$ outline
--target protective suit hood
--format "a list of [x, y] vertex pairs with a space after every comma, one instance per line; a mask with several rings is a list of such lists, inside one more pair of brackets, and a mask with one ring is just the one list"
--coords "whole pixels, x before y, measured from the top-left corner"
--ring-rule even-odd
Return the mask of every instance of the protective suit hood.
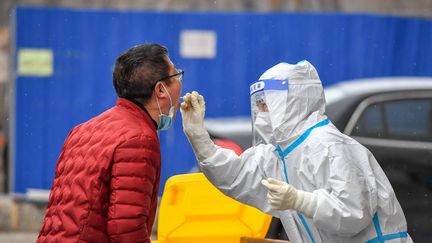
[[[307, 61], [302, 61], [296, 64], [280, 63], [272, 67], [263, 73], [259, 79], [251, 85], [251, 100], [254, 140], [254, 145], [261, 143], [269, 143], [282, 146], [283, 148], [287, 146], [307, 129], [320, 121], [326, 119], [325, 113], [325, 100], [323, 88], [317, 72], [313, 65]], [[259, 119], [264, 116], [267, 119]], [[266, 126], [261, 125], [266, 123]], [[261, 128], [266, 127], [266, 129]]]

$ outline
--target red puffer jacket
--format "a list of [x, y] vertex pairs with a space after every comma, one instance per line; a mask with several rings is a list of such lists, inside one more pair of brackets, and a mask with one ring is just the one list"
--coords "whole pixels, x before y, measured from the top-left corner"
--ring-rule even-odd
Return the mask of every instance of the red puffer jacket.
[[156, 127], [147, 112], [130, 101], [120, 98], [117, 102], [116, 106], [94, 118], [74, 128], [66, 139], [56, 167], [55, 176], [43, 225], [37, 242], [150, 242], [150, 236], [156, 210], [160, 176], [160, 166], [161, 160], [159, 142]]

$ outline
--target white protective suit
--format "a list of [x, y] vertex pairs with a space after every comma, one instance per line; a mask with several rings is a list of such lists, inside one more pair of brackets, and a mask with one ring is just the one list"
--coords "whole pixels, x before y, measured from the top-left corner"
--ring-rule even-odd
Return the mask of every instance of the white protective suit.
[[[255, 207], [280, 219], [291, 242], [413, 242], [407, 231], [406, 221], [401, 207], [386, 176], [372, 154], [363, 146], [351, 138], [341, 133], [325, 116], [325, 100], [322, 84], [314, 67], [306, 60], [294, 65], [281, 63], [267, 70], [258, 81], [251, 85], [251, 98], [254, 139], [254, 147], [248, 148], [240, 157], [229, 149], [220, 148], [212, 143], [205, 130], [185, 128], [185, 132], [200, 163], [200, 167], [209, 180], [226, 195], [244, 203]], [[298, 190], [309, 192], [317, 199], [308, 215], [295, 210], [276, 211], [270, 208], [267, 198], [267, 188], [262, 185], [261, 181], [268, 178], [274, 178], [287, 182]], [[257, 101], [264, 102], [269, 112], [261, 114], [257, 109]], [[183, 121], [184, 126], [188, 126], [187, 121]]]

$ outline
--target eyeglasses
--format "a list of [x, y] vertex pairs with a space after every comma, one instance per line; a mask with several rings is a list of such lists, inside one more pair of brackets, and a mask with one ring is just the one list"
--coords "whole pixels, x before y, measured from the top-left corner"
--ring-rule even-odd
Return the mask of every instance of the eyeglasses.
[[177, 76], [180, 76], [178, 77], [179, 81], [182, 81], [184, 75], [184, 71], [180, 69], [175, 70], [177, 71], [177, 73], [172, 75], [167, 76], [156, 81], [161, 81], [167, 79]]

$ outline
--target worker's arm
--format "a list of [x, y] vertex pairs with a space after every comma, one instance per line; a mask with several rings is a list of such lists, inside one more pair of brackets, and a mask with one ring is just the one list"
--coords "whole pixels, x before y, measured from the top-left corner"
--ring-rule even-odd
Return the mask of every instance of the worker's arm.
[[264, 212], [271, 213], [271, 209], [268, 204], [266, 199], [267, 189], [261, 184], [261, 180], [271, 177], [280, 178], [281, 174], [277, 167], [278, 158], [273, 145], [260, 145], [249, 149], [239, 156], [234, 151], [216, 146], [213, 142], [204, 126], [205, 103], [203, 97], [194, 91], [193, 93], [184, 95], [184, 101], [181, 105], [181, 110], [183, 122], [183, 129], [191, 144], [198, 161], [201, 169], [210, 181], [225, 194], [239, 201], [257, 208]]

